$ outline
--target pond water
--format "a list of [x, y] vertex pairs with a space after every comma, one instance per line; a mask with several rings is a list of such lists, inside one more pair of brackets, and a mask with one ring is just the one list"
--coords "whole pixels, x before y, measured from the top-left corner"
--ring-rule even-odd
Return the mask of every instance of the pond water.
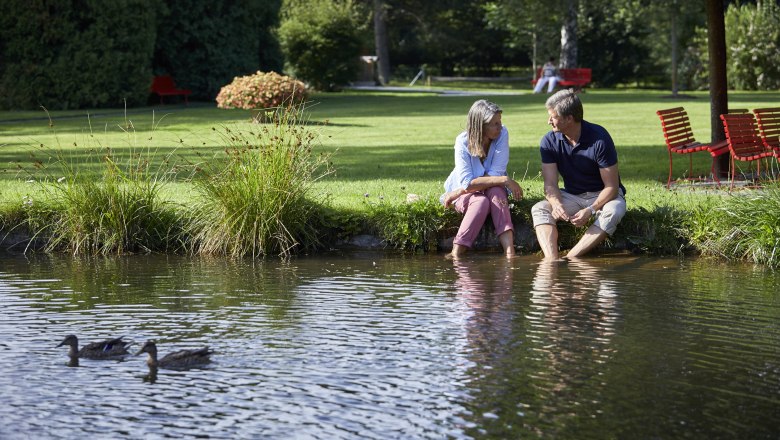
[[[340, 253], [282, 261], [232, 261], [162, 256], [80, 259], [0, 254], [0, 438], [328, 438], [779, 438], [780, 422], [780, 275], [751, 266], [719, 264], [705, 261], [605, 255], [578, 262], [547, 264], [530, 255], [506, 261], [497, 254], [475, 254], [456, 262], [434, 256], [403, 256], [385, 253]], [[70, 367], [66, 348], [56, 347], [67, 334], [76, 334], [83, 343], [120, 335], [134, 342], [133, 353], [148, 339], [156, 339], [160, 353], [209, 345], [216, 353], [208, 367], [183, 371], [161, 370], [151, 377], [143, 356], [130, 356], [121, 361], [83, 360]]]

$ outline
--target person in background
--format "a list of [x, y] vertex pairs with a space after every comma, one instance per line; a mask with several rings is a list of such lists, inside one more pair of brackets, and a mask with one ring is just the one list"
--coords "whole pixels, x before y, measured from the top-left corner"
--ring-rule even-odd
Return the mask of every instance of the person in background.
[[445, 192], [440, 199], [445, 207], [452, 207], [465, 216], [453, 241], [452, 257], [460, 257], [467, 249], [472, 247], [488, 215], [492, 218], [495, 231], [507, 257], [514, 256], [514, 236], [508, 201], [508, 194], [518, 200], [524, 195], [519, 184], [507, 176], [507, 166], [509, 159], [509, 137], [507, 128], [502, 124], [502, 110], [497, 104], [484, 100], [477, 100], [470, 108], [467, 118], [466, 130], [457, 136], [454, 147], [455, 157], [455, 165], [444, 185]]
[[[553, 128], [541, 139], [540, 146], [545, 199], [532, 206], [532, 214], [536, 236], [546, 259], [559, 259], [557, 221], [568, 221], [579, 228], [593, 222], [578, 243], [568, 253], [566, 258], [574, 258], [582, 256], [605, 240], [608, 235], [612, 235], [626, 212], [625, 191], [619, 177], [617, 152], [610, 134], [602, 127], [583, 120], [583, 105], [573, 90], [562, 90], [549, 97], [546, 103], [549, 124]], [[559, 174], [565, 186], [560, 190], [558, 186]]]
[[541, 69], [541, 75], [538, 79], [534, 89], [534, 93], [540, 93], [546, 83], [548, 86], [547, 93], [552, 93], [560, 79], [558, 75], [558, 70], [555, 64], [555, 58], [551, 57], [543, 66]]

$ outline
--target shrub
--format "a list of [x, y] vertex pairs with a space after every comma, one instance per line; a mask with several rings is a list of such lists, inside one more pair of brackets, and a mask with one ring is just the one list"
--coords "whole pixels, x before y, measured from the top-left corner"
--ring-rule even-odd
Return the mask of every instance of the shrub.
[[252, 0], [230, 1], [196, 0], [164, 0], [165, 7], [158, 12], [162, 16], [157, 25], [157, 37], [152, 68], [155, 74], [169, 74], [175, 78], [177, 85], [193, 90], [192, 99], [214, 100], [221, 87], [237, 75], [247, 75], [259, 69], [266, 71], [281, 71], [283, 62], [280, 48], [274, 33], [279, 23], [279, 13], [282, 0]]
[[280, 43], [288, 63], [287, 67], [295, 76], [308, 82], [317, 89], [329, 91], [336, 90], [356, 78], [359, 70], [359, 60], [364, 22], [357, 14], [357, 9], [352, 0], [331, 1], [327, 0], [286, 0], [285, 5], [286, 14], [279, 28]]
[[234, 257], [263, 256], [275, 253], [288, 258], [296, 249], [317, 247], [318, 231], [310, 224], [320, 218], [323, 203], [311, 199], [311, 190], [314, 182], [329, 172], [328, 155], [314, 155], [313, 149], [319, 137], [303, 123], [303, 106], [289, 106], [285, 111], [274, 113], [274, 121], [269, 124], [224, 127], [221, 133], [227, 145], [224, 150], [226, 156], [206, 161], [197, 168], [193, 187], [202, 199], [193, 209], [190, 231], [192, 238], [192, 252], [198, 254], [216, 254]]
[[0, 108], [13, 109], [35, 109], [42, 105], [50, 108], [63, 109], [120, 106], [125, 102], [130, 105], [146, 103], [152, 75], [151, 66], [155, 40], [156, 12], [159, 8], [160, 0], [120, 0], [109, 2], [90, 0], [74, 2], [30, 2], [22, 0], [8, 0], [3, 2], [3, 12], [0, 16]]
[[456, 231], [460, 216], [453, 209], [445, 209], [437, 198], [426, 197], [398, 204], [388, 203], [382, 199], [377, 203], [369, 203], [369, 219], [382, 238], [386, 240], [388, 244], [397, 248], [416, 251], [436, 251], [439, 239], [448, 232]]
[[258, 71], [256, 74], [234, 78], [232, 83], [222, 87], [216, 99], [218, 108], [229, 109], [236, 108], [250, 110], [255, 109], [280, 107], [284, 104], [299, 104], [309, 98], [304, 84], [292, 78], [272, 72], [265, 73]]

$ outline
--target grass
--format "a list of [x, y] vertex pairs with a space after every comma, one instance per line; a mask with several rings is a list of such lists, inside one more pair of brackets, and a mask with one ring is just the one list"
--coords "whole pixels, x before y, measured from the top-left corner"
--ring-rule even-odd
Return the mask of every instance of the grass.
[[[485, 97], [502, 106], [512, 148], [509, 170], [524, 188], [530, 201], [542, 197], [538, 148], [538, 141], [548, 130], [544, 105], [547, 95], [534, 95], [527, 90], [512, 95], [500, 90], [491, 95], [488, 90], [476, 96], [443, 95], [428, 93], [350, 92], [314, 95], [305, 124], [318, 131], [322, 143], [313, 151], [330, 155], [334, 172], [315, 182], [307, 193], [312, 200], [325, 203], [354, 220], [356, 214], [370, 214], [411, 225], [424, 225], [427, 229], [441, 227], [423, 221], [420, 213], [430, 212], [431, 206], [418, 206], [396, 216], [374, 208], [381, 205], [398, 206], [412, 192], [426, 200], [437, 198], [453, 165], [452, 151], [454, 139], [464, 126], [466, 112], [474, 100]], [[188, 106], [155, 106], [122, 111], [98, 110], [87, 119], [87, 111], [52, 112], [53, 128], [43, 112], [0, 112], [0, 217], [11, 218], [26, 197], [36, 197], [39, 187], [25, 182], [46, 177], [37, 173], [19, 173], [19, 167], [30, 169], [32, 151], [41, 145], [57, 145], [69, 151], [81, 177], [99, 179], [104, 171], [101, 162], [87, 161], [89, 154], [81, 143], [85, 136], [99, 136], [103, 145], [110, 147], [117, 161], [128, 160], [134, 151], [127, 143], [127, 127], [131, 125], [138, 144], [155, 149], [155, 161], [176, 156], [177, 161], [195, 163], [229, 148], [219, 130], [222, 126], [248, 122], [254, 113], [241, 110], [218, 110], [213, 104], [199, 103]], [[709, 199], [702, 191], [665, 190], [668, 161], [656, 109], [684, 106], [689, 114], [696, 138], [709, 139], [710, 107], [707, 92], [691, 92], [687, 100], [672, 100], [665, 91], [592, 89], [581, 95], [587, 120], [606, 126], [618, 147], [622, 183], [627, 187], [629, 208], [641, 220], [624, 239], [643, 234], [648, 224], [669, 216], [663, 213], [652, 219], [653, 213], [688, 209]], [[202, 198], [198, 188], [183, 175], [171, 175], [159, 189], [160, 197], [177, 205], [191, 205]], [[732, 92], [729, 96], [729, 108], [775, 107], [780, 100], [779, 92]], [[396, 237], [397, 241], [429, 248], [430, 235]], [[694, 170], [708, 173], [710, 158], [706, 154], [695, 155]], [[675, 176], [683, 176], [687, 169], [687, 157], [675, 157]], [[338, 234], [354, 232], [353, 222]]]
[[726, 198], [720, 203], [703, 203], [693, 210], [693, 215], [686, 221], [691, 240], [703, 254], [731, 260], [746, 260], [774, 267], [780, 266], [780, 190], [780, 186], [773, 184], [760, 193], [748, 192], [734, 195]]
[[219, 130], [227, 147], [224, 153], [216, 157], [203, 156], [203, 160], [197, 163], [194, 187], [200, 196], [192, 212], [191, 232], [195, 253], [228, 255], [234, 257], [263, 256], [274, 252], [288, 258], [296, 246], [315, 247], [319, 228], [311, 226], [323, 208], [311, 199], [312, 184], [328, 173], [328, 155], [319, 155], [313, 151], [319, 140], [317, 132], [306, 126], [302, 107], [276, 114], [270, 124], [245, 124], [225, 126]]

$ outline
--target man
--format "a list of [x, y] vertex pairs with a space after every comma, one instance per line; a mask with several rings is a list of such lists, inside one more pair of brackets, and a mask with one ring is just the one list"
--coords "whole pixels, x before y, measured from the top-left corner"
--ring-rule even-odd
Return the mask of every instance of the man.
[[[536, 235], [546, 259], [559, 259], [557, 221], [568, 221], [579, 228], [593, 221], [584, 236], [567, 254], [568, 258], [580, 257], [601, 243], [613, 233], [626, 211], [625, 190], [620, 181], [616, 148], [608, 132], [602, 127], [583, 120], [583, 106], [577, 95], [571, 90], [561, 90], [547, 100], [548, 123], [553, 129], [543, 137], [540, 143], [545, 199], [533, 206], [532, 213]], [[558, 188], [558, 175], [562, 177], [564, 185], [562, 189]]]

